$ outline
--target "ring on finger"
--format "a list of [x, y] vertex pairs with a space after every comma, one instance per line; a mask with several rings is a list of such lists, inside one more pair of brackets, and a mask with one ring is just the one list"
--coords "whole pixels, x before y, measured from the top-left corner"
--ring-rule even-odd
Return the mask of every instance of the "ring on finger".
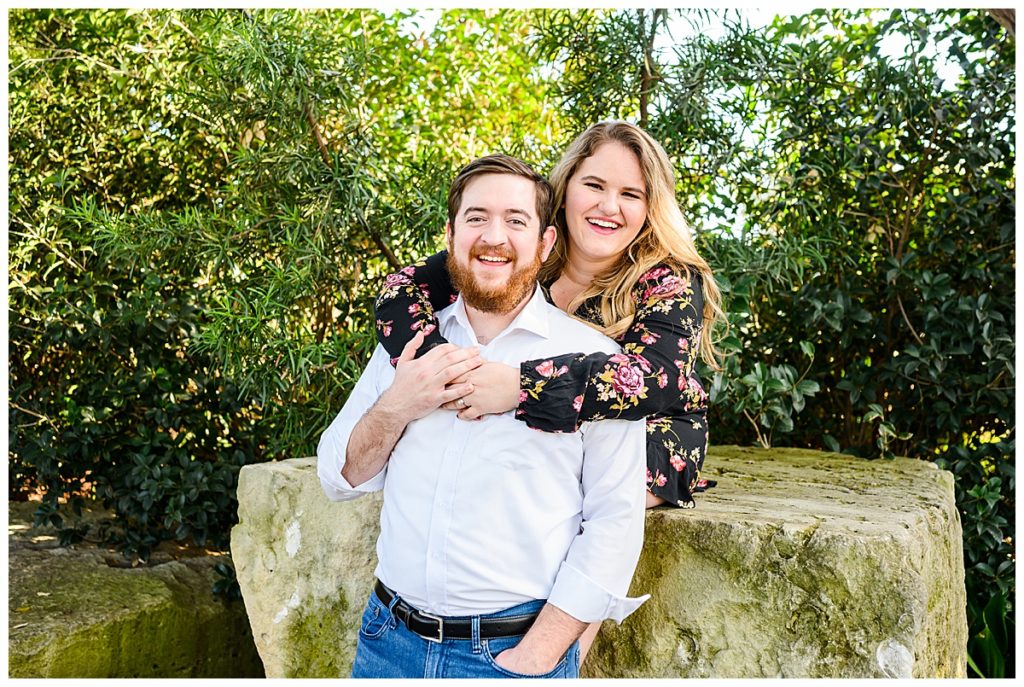
[[463, 398], [459, 398], [457, 401], [457, 405], [461, 408], [463, 408], [466, 406], [466, 402]]

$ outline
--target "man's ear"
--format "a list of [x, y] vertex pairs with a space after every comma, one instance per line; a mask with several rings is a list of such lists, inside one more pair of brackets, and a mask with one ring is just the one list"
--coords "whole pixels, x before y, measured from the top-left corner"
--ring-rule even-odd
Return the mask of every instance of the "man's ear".
[[548, 225], [541, 236], [542, 246], [541, 258], [542, 262], [547, 259], [557, 239], [557, 231], [553, 225]]
[[452, 231], [450, 222], [446, 222], [445, 227], [445, 238], [446, 246], [450, 254], [452, 251]]

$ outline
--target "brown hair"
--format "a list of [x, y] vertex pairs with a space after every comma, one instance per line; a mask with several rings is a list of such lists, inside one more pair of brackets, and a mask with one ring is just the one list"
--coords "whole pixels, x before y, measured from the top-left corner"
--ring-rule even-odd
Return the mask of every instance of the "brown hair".
[[712, 341], [712, 326], [726, 319], [721, 307], [721, 295], [707, 262], [698, 254], [689, 227], [676, 202], [674, 173], [670, 160], [661, 145], [642, 129], [628, 122], [611, 121], [594, 124], [573, 141], [550, 175], [557, 213], [553, 222], [558, 236], [552, 251], [542, 268], [540, 276], [541, 283], [551, 283], [560, 275], [568, 259], [569, 235], [563, 206], [568, 183], [584, 159], [590, 157], [603, 144], [613, 142], [622, 144], [636, 155], [645, 181], [648, 204], [646, 222], [633, 241], [609, 270], [596, 276], [589, 286], [568, 303], [567, 312], [572, 313], [587, 299], [599, 295], [603, 326], [599, 328], [609, 337], [616, 338], [632, 324], [636, 308], [632, 290], [643, 274], [660, 264], [666, 264], [688, 277], [695, 270], [701, 277], [704, 300], [703, 334], [700, 338], [700, 354], [705, 362], [718, 370], [718, 353]]
[[536, 208], [540, 226], [539, 230], [542, 235], [549, 223], [553, 213], [554, 193], [550, 183], [525, 162], [505, 154], [494, 154], [475, 159], [462, 168], [450, 186], [447, 203], [449, 225], [454, 228], [456, 216], [461, 206], [463, 192], [471, 180], [476, 177], [488, 174], [508, 174], [523, 177], [533, 182], [535, 186]]

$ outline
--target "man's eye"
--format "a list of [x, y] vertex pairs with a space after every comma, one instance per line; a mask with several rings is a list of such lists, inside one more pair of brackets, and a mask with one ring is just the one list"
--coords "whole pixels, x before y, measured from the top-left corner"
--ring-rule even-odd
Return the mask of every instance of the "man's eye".
[[512, 218], [508, 221], [511, 223], [520, 226], [526, 226], [526, 222], [524, 220], [517, 218]]
[[470, 217], [466, 219], [467, 223], [474, 223], [479, 222], [484, 220], [484, 218], [483, 217], [473, 216], [475, 217]]

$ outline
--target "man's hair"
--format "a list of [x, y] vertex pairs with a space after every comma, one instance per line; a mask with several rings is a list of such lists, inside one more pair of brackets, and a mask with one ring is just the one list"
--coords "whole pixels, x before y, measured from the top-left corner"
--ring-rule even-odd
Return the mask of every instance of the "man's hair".
[[494, 154], [475, 159], [462, 168], [451, 185], [448, 196], [448, 222], [453, 229], [455, 220], [461, 205], [464, 190], [474, 178], [488, 174], [506, 174], [523, 177], [533, 182], [535, 186], [536, 209], [539, 222], [539, 232], [542, 234], [551, 221], [554, 212], [553, 203], [554, 194], [551, 186], [547, 180], [526, 163], [516, 158], [502, 154]]

